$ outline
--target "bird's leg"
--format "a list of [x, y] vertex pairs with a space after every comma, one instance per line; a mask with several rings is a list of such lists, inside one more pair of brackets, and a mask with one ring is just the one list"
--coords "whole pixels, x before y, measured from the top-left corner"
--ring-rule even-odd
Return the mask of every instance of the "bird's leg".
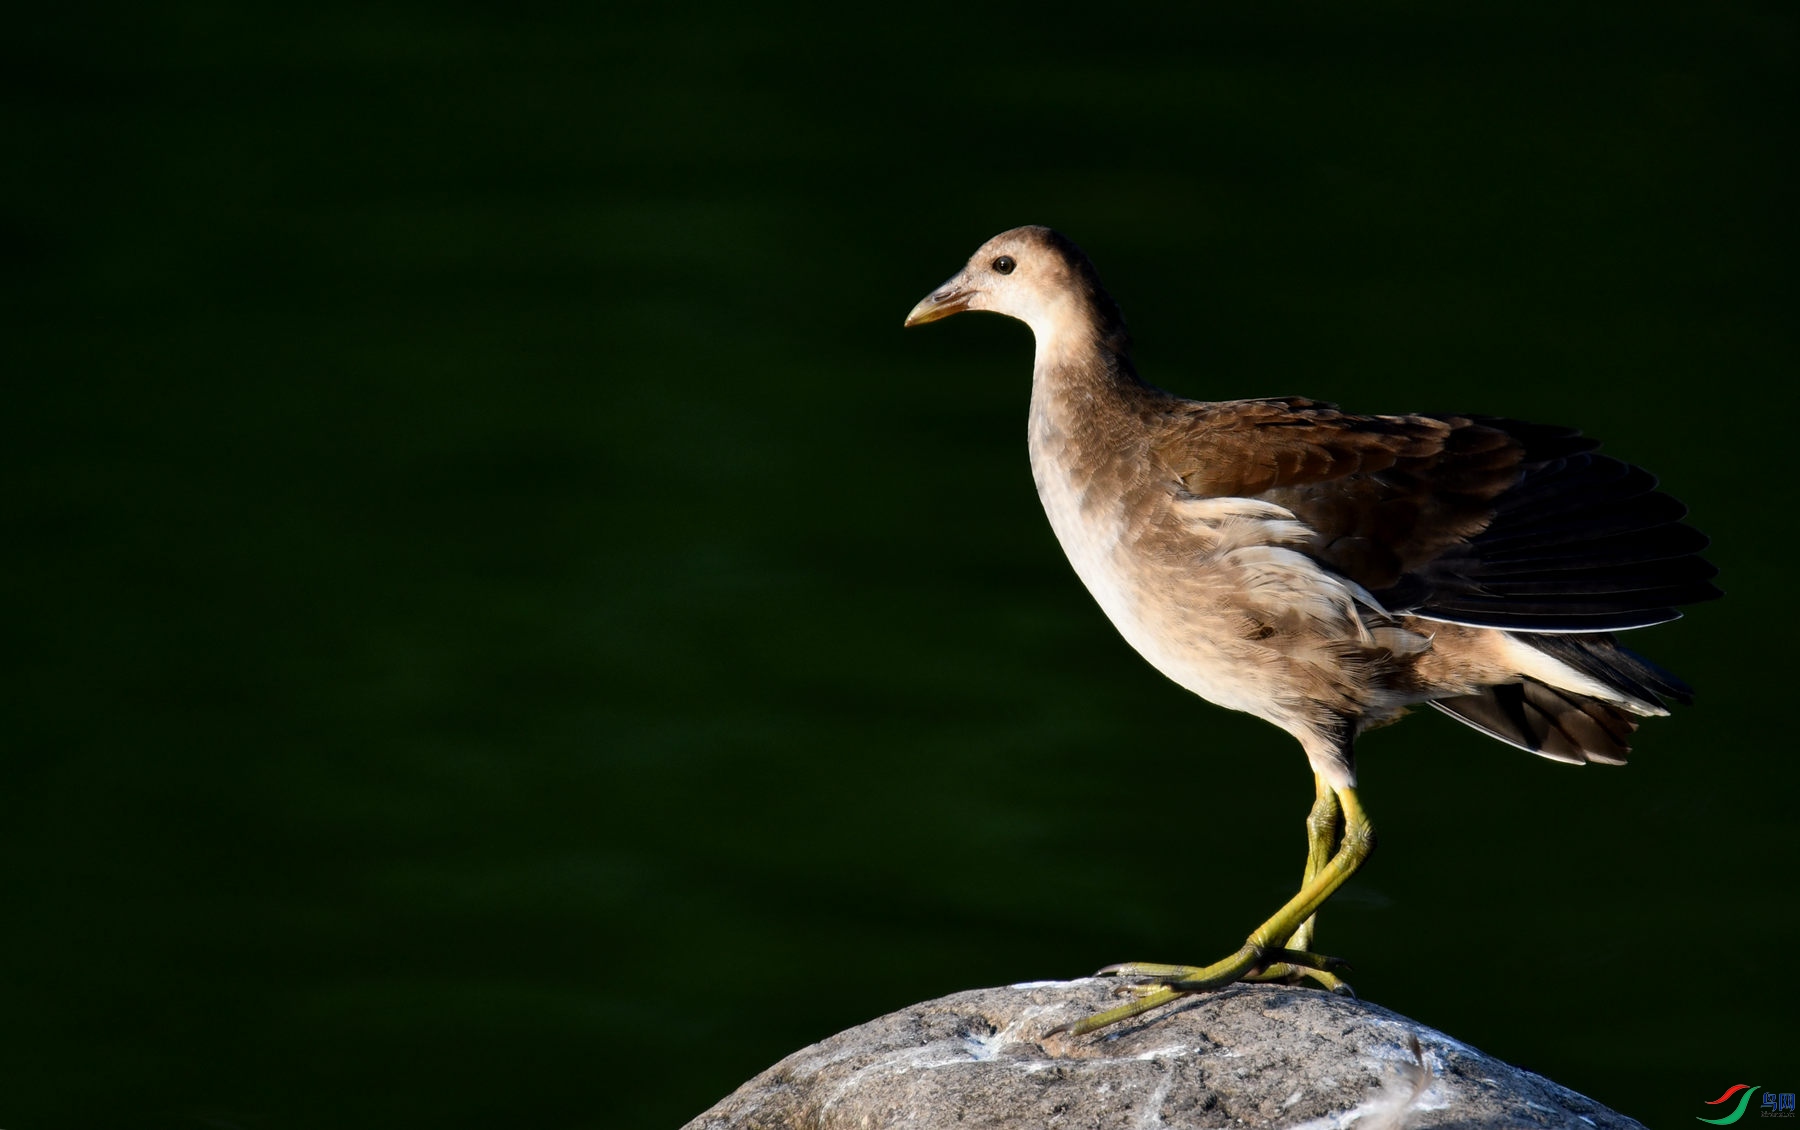
[[[1313, 879], [1333, 856], [1342, 827], [1342, 812], [1336, 794], [1322, 775], [1315, 773], [1316, 798], [1307, 820], [1309, 852], [1303, 875], [1303, 885]], [[1350, 993], [1349, 987], [1341, 978], [1326, 970], [1283, 962], [1274, 965], [1243, 979], [1254, 981], [1298, 983], [1303, 979], [1312, 979], [1331, 992]], [[1317, 913], [1306, 919], [1285, 944], [1285, 948], [1303, 952], [1311, 952]]]
[[1270, 970], [1278, 964], [1328, 976], [1343, 963], [1320, 955], [1283, 947], [1366, 859], [1375, 846], [1374, 832], [1352, 787], [1332, 788], [1343, 819], [1343, 836], [1335, 854], [1304, 883], [1299, 893], [1254, 932], [1236, 953], [1209, 966], [1199, 967], [1130, 963], [1105, 969], [1101, 973], [1151, 977], [1156, 980], [1134, 1001], [1077, 1022], [1066, 1030], [1073, 1035], [1085, 1034], [1129, 1018], [1187, 994], [1218, 988]]
[[[1343, 823], [1341, 810], [1336, 794], [1322, 775], [1315, 773], [1316, 798], [1307, 820], [1309, 852], [1303, 876], [1303, 885], [1313, 879], [1327, 864], [1333, 856]], [[1288, 943], [1290, 948], [1308, 951], [1315, 930], [1316, 914], [1302, 923]]]

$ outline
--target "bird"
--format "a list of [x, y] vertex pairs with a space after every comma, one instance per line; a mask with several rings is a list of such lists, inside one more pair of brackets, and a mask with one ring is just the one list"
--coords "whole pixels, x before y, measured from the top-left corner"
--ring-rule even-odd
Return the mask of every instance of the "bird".
[[1167, 678], [1214, 704], [1263, 718], [1298, 740], [1315, 778], [1302, 887], [1232, 954], [1203, 966], [1128, 961], [1099, 971], [1131, 980], [1126, 1003], [1067, 1026], [1073, 1036], [1095, 1031], [1188, 995], [1247, 980], [1304, 983], [1347, 994], [1346, 962], [1312, 950], [1316, 912], [1374, 851], [1375, 835], [1356, 788], [1356, 738], [1424, 703], [1502, 742], [1561, 762], [1623, 764], [1639, 720], [1693, 700], [1681, 679], [1618, 643], [1615, 633], [1674, 620], [1683, 606], [1719, 597], [1704, 535], [1682, 521], [1687, 512], [1647, 471], [1605, 454], [1577, 429], [1480, 414], [1363, 415], [1299, 396], [1205, 402], [1175, 396], [1138, 376], [1124, 319], [1086, 253], [1051, 227], [1022, 226], [988, 239], [960, 271], [910, 309], [903, 324], [911, 328], [967, 311], [999, 313], [1027, 324], [1036, 341], [1027, 433], [1031, 470], [1048, 522], [1079, 578], [1126, 641]]

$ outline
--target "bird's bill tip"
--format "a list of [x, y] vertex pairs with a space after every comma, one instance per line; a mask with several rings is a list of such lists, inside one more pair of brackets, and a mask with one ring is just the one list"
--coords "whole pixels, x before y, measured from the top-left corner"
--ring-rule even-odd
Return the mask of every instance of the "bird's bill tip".
[[932, 294], [918, 303], [907, 315], [902, 327], [908, 328], [932, 322], [969, 309], [969, 303], [972, 296], [969, 291], [953, 287], [947, 287]]

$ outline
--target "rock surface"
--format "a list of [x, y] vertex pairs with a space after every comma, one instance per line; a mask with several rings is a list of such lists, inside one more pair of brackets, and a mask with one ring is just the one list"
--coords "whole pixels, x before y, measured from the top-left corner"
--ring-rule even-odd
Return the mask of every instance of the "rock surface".
[[1050, 1030], [1115, 1004], [1116, 980], [1087, 979], [968, 991], [903, 1009], [793, 1053], [687, 1124], [686, 1130], [841, 1130], [873, 1128], [1166, 1128], [1281, 1127], [1290, 1130], [1394, 1130], [1568, 1127], [1572, 1130], [1642, 1130], [1640, 1124], [1541, 1077], [1503, 1063], [1432, 1029], [1370, 1004], [1307, 989], [1245, 984], [1175, 1003], [1103, 1032], [1074, 1038]]

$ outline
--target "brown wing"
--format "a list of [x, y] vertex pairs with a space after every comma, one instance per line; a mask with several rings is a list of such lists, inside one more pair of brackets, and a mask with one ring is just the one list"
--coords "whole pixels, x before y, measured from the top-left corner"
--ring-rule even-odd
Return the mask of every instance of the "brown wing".
[[1679, 521], [1685, 508], [1659, 491], [1649, 473], [1592, 451], [1598, 444], [1570, 429], [1474, 415], [1355, 416], [1325, 404], [1294, 398], [1209, 404], [1175, 401], [1154, 408], [1152, 457], [1196, 496], [1258, 497], [1286, 507], [1316, 532], [1311, 551], [1320, 561], [1370, 590], [1391, 610], [1474, 624], [1545, 631], [1604, 631], [1673, 619], [1675, 606], [1719, 595], [1706, 580], [1715, 572], [1698, 554], [1706, 539]]

